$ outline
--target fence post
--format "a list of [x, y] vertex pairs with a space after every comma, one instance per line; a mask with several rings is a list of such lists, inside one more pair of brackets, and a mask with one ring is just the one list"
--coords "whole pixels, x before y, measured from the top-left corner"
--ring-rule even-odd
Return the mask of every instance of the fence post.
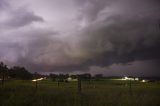
[[57, 84], [59, 88], [59, 84], [60, 82], [58, 78], [57, 83]]
[[130, 94], [132, 94], [132, 83], [130, 78], [129, 88], [130, 92]]
[[79, 74], [78, 76], [78, 85], [77, 83], [78, 87], [78, 93], [81, 93], [81, 79]]
[[37, 79], [38, 77], [38, 73], [36, 71], [34, 74], [36, 81], [35, 82], [36, 90], [38, 87], [38, 83]]
[[4, 79], [5, 81], [4, 73], [2, 73], [2, 87], [4, 87]]

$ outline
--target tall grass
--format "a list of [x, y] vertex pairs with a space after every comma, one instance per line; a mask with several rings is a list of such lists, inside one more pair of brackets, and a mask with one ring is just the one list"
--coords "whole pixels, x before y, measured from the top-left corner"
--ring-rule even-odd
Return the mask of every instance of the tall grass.
[[124, 81], [112, 81], [108, 80], [104, 81], [92, 81], [91, 83], [82, 81], [82, 92], [80, 95], [77, 91], [77, 86], [76, 82], [62, 83], [61, 82], [59, 87], [58, 87], [56, 82], [53, 82], [49, 80], [46, 80], [38, 82], [38, 86], [37, 90], [35, 87], [35, 83], [30, 81], [21, 81], [15, 80], [13, 81], [8, 81], [3, 88], [1, 86], [0, 89], [0, 106], [159, 106], [160, 104], [160, 83], [147, 83], [135, 82], [132, 84], [132, 88], [130, 92], [128, 82]]

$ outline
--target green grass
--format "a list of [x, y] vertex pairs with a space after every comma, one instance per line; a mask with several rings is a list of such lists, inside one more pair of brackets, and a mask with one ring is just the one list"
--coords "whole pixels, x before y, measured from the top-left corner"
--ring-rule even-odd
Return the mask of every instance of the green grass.
[[91, 81], [91, 83], [84, 81], [82, 83], [82, 92], [81, 94], [77, 93], [77, 86], [76, 82], [62, 83], [60, 83], [59, 87], [58, 87], [56, 82], [53, 82], [49, 80], [46, 80], [38, 82], [38, 89], [35, 88], [35, 82], [28, 81], [14, 80], [12, 81], [8, 81], [6, 82], [4, 87], [0, 86], [0, 106], [160, 106], [160, 82], [154, 83], [150, 83], [132, 82], [132, 88], [130, 91], [129, 86], [129, 82], [125, 81], [116, 81], [111, 80], [99, 81]]

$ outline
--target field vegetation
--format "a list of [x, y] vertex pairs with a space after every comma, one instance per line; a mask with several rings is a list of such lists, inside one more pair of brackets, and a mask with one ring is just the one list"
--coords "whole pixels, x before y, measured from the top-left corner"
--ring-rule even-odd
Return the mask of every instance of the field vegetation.
[[35, 84], [36, 83], [29, 80], [10, 80], [6, 81], [4, 85], [0, 87], [0, 106], [159, 106], [160, 104], [160, 82], [147, 82], [145, 83], [136, 81], [132, 81], [132, 85], [130, 90], [129, 81], [111, 80], [100, 80], [82, 81], [82, 92], [80, 93], [77, 92], [77, 83], [76, 81], [70, 82], [60, 82], [58, 86], [56, 81], [50, 80], [51, 79], [46, 79], [41, 81], [40, 82], [39, 80], [38, 85], [36, 90]]

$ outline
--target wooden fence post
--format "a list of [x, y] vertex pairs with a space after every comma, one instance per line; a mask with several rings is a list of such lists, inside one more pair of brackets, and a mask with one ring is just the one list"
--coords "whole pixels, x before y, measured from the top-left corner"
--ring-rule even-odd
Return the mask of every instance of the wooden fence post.
[[130, 94], [132, 94], [132, 83], [130, 78], [129, 86]]
[[4, 73], [2, 73], [2, 87], [4, 87], [4, 82], [5, 78]]
[[79, 74], [78, 76], [78, 85], [77, 83], [78, 87], [78, 93], [81, 93], [82, 88], [81, 87], [81, 78]]
[[37, 79], [38, 77], [38, 73], [36, 71], [34, 74], [36, 82], [35, 80], [35, 82], [36, 90], [38, 87], [38, 83]]

